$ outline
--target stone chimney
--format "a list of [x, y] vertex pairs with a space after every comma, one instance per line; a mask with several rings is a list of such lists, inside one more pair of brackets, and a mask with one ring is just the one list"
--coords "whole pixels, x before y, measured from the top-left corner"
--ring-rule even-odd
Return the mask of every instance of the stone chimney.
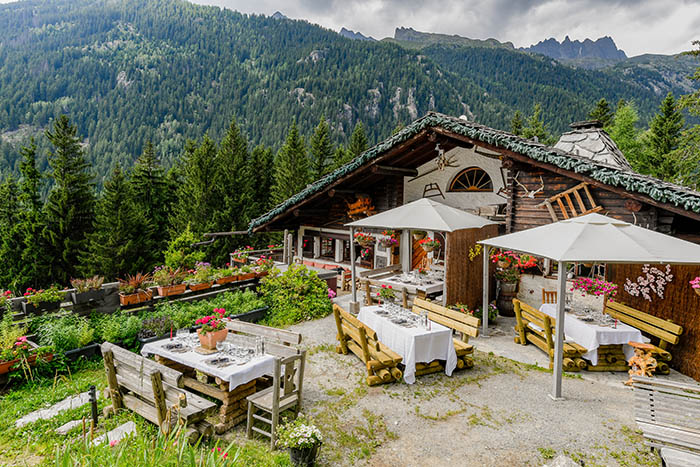
[[628, 161], [607, 133], [603, 130], [601, 122], [597, 120], [591, 120], [587, 121], [575, 122], [570, 125], [573, 130], [563, 134], [553, 147], [580, 157], [588, 158], [596, 162], [607, 164], [625, 170], [632, 171], [632, 168]]

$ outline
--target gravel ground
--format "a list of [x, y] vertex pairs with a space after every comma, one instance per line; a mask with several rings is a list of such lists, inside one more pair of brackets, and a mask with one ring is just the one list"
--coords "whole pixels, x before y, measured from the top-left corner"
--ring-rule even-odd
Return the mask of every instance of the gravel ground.
[[[486, 352], [477, 352], [475, 369], [456, 371], [451, 378], [441, 373], [420, 377], [415, 385], [397, 383], [369, 388], [364, 383], [362, 363], [355, 356], [335, 354], [335, 324], [332, 315], [322, 319], [297, 325], [291, 328], [303, 334], [304, 344], [310, 352], [305, 379], [305, 411], [314, 417], [328, 435], [322, 451], [321, 462], [327, 465], [411, 466], [474, 465], [542, 465], [558, 454], [564, 453], [589, 465], [659, 465], [658, 459], [643, 446], [634, 424], [632, 392], [618, 381], [606, 384], [576, 376], [565, 378], [564, 385], [566, 400], [554, 402], [547, 395], [551, 387], [551, 372]], [[617, 374], [616, 379], [624, 380], [624, 375]]]

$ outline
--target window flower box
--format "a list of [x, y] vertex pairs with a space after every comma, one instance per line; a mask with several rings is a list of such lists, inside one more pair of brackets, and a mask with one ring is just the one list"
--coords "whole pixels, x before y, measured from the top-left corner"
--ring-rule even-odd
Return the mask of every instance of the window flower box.
[[203, 282], [201, 283], [193, 284], [189, 284], [188, 287], [191, 291], [195, 292], [208, 289], [212, 287], [212, 282]]
[[157, 292], [159, 296], [170, 296], [183, 294], [187, 290], [187, 285], [183, 283], [184, 284], [178, 284], [161, 286], [157, 286]]
[[149, 301], [152, 299], [152, 292], [149, 290], [138, 290], [140, 291], [130, 294], [126, 294], [122, 292], [119, 293], [120, 304], [123, 306], [128, 306], [137, 304]]

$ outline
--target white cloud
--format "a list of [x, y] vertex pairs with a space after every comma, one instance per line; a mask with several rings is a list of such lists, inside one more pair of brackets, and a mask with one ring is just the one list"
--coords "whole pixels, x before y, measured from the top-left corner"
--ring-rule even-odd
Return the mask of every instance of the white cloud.
[[335, 30], [345, 27], [379, 39], [393, 35], [395, 27], [411, 27], [420, 31], [455, 34], [478, 39], [495, 38], [501, 41], [510, 41], [519, 47], [525, 47], [553, 36], [560, 41], [567, 35], [572, 39], [598, 38], [602, 36], [611, 36], [619, 47], [631, 56], [647, 53], [671, 54], [690, 49], [692, 40], [700, 38], [700, 2], [689, 0], [676, 1], [640, 0], [443, 0], [436, 3], [417, 0], [194, 0], [195, 3], [223, 6], [246, 13], [260, 13], [269, 15], [278, 10], [291, 18], [307, 20]]

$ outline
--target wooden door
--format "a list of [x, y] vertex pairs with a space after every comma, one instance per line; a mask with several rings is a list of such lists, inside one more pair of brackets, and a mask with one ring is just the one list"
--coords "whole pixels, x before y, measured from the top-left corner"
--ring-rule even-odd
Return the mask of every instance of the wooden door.
[[412, 243], [412, 255], [411, 268], [412, 270], [420, 267], [424, 259], [428, 255], [425, 251], [420, 245], [420, 240], [415, 240], [411, 235]]

